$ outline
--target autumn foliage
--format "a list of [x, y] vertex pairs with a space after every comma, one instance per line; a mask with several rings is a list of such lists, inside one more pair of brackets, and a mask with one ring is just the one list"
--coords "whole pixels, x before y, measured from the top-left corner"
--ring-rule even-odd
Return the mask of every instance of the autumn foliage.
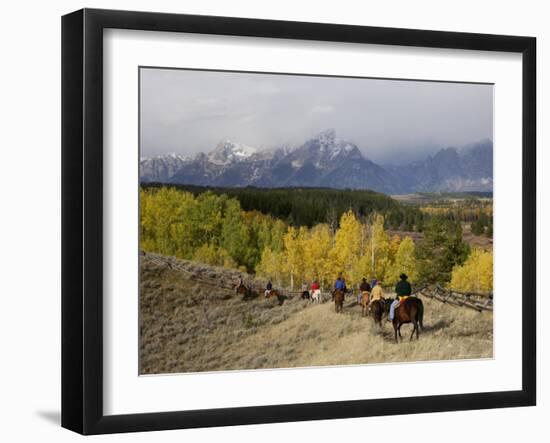
[[463, 242], [460, 223], [433, 217], [425, 227], [424, 236], [417, 244], [409, 237], [389, 236], [386, 230], [384, 217], [376, 212], [359, 218], [351, 209], [342, 214], [337, 224], [318, 223], [311, 227], [291, 225], [278, 218], [255, 211], [243, 211], [237, 198], [206, 192], [197, 195], [177, 189], [161, 187], [153, 189], [142, 189], [140, 193], [140, 242], [143, 250], [230, 268], [237, 268], [271, 279], [279, 287], [297, 287], [316, 278], [324, 289], [330, 286], [340, 272], [352, 287], [357, 286], [363, 277], [380, 279], [385, 285], [394, 285], [402, 272], [406, 273], [412, 283], [435, 281], [450, 285], [456, 289], [485, 291], [492, 290], [492, 253], [474, 250], [470, 255], [469, 247]]
[[481, 293], [492, 292], [493, 288], [493, 254], [489, 251], [485, 251], [475, 248], [462, 266], [458, 265], [453, 268], [450, 286], [454, 289], [465, 292], [476, 292]]

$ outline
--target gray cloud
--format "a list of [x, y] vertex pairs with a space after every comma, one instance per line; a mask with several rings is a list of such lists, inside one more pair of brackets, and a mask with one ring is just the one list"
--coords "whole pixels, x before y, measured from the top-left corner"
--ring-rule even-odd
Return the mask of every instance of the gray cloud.
[[141, 156], [152, 156], [173, 153], [189, 156], [212, 150], [220, 140], [227, 139], [262, 148], [288, 144], [293, 145], [300, 144], [321, 130], [333, 128], [339, 137], [355, 143], [368, 158], [381, 163], [396, 163], [422, 157], [440, 147], [460, 146], [486, 138], [492, 138], [493, 124], [493, 87], [489, 85], [454, 83], [261, 74], [142, 68], [141, 73]]

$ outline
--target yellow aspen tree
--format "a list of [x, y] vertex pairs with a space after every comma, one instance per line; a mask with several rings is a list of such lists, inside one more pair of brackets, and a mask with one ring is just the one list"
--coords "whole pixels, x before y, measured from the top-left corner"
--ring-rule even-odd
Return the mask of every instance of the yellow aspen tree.
[[297, 229], [291, 226], [290, 225], [283, 239], [286, 253], [286, 264], [290, 282], [291, 290], [302, 279], [304, 278], [304, 257], [303, 244], [307, 230], [304, 226]]
[[399, 276], [404, 273], [409, 277], [409, 281], [413, 283], [417, 281], [418, 277], [418, 269], [415, 254], [415, 244], [411, 237], [407, 236], [406, 235], [400, 243], [396, 252], [394, 260], [388, 269], [384, 280], [386, 284], [393, 285], [399, 280]]
[[340, 220], [340, 224], [334, 238], [334, 245], [332, 249], [331, 254], [333, 269], [333, 273], [332, 278], [335, 278], [338, 273], [342, 272], [347, 280], [354, 278], [353, 271], [360, 256], [361, 248], [362, 229], [360, 223], [350, 209], [343, 214]]
[[273, 282], [278, 286], [282, 286], [289, 282], [285, 277], [286, 269], [285, 263], [286, 257], [283, 251], [278, 252], [274, 251], [269, 248], [265, 248], [262, 252], [261, 259], [256, 269], [257, 275], [268, 279], [273, 279]]
[[200, 247], [196, 250], [193, 256], [193, 260], [203, 263], [211, 265], [219, 265], [218, 255], [216, 249], [214, 245], [205, 243]]
[[400, 239], [399, 235], [395, 234], [391, 237], [389, 244], [389, 253], [390, 261], [392, 261], [393, 262], [396, 256], [398, 250], [401, 243], [401, 239]]
[[453, 267], [451, 280], [449, 287], [456, 290], [466, 292], [492, 292], [493, 288], [493, 255], [491, 251], [484, 251], [478, 248], [474, 248], [465, 262], [462, 266], [457, 265]]
[[374, 276], [372, 269], [373, 269], [371, 258], [371, 254], [367, 253], [362, 254], [357, 261], [353, 270], [353, 276], [355, 283], [359, 282], [363, 277], [370, 281]]
[[330, 274], [330, 261], [329, 256], [332, 246], [332, 237], [330, 227], [326, 224], [320, 224], [313, 227], [309, 232], [303, 246], [304, 253], [305, 273], [305, 278], [309, 283], [316, 278], [322, 287], [328, 285], [328, 277]]
[[370, 271], [371, 275], [379, 280], [383, 280], [385, 274], [391, 263], [389, 239], [384, 227], [384, 217], [377, 213], [373, 218], [370, 231], [371, 233], [369, 240], [367, 254], [370, 254], [370, 259], [371, 267]]

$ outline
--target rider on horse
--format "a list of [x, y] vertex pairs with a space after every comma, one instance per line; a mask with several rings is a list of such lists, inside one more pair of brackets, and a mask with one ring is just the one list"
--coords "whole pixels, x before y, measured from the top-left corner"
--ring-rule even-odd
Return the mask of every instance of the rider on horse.
[[370, 303], [371, 303], [377, 300], [384, 300], [384, 293], [382, 288], [378, 281], [379, 280], [374, 279], [371, 283], [372, 285], [371, 298]]
[[412, 288], [409, 282], [407, 281], [408, 277], [406, 274], [402, 273], [400, 276], [400, 281], [396, 285], [395, 289], [396, 295], [396, 299], [392, 303], [390, 307], [389, 318], [388, 316], [388, 321], [393, 321], [395, 310], [399, 305], [400, 301], [405, 299], [412, 294]]
[[363, 291], [369, 292], [371, 291], [371, 287], [369, 283], [367, 282], [366, 278], [363, 278], [361, 284], [359, 288], [361, 292], [365, 292]]
[[334, 285], [333, 296], [335, 292], [335, 291], [339, 290], [343, 292], [345, 294], [347, 290], [345, 281], [341, 273], [338, 276], [337, 280], [336, 280]]
[[363, 297], [364, 293], [368, 293], [367, 297], [370, 297], [370, 293], [372, 289], [370, 285], [367, 281], [366, 278], [363, 278], [361, 283], [359, 287], [358, 302], [360, 304]]
[[265, 298], [268, 298], [273, 288], [273, 286], [271, 280], [269, 280], [266, 286], [265, 294]]
[[240, 275], [239, 280], [236, 286], [235, 287], [235, 292], [238, 293], [240, 287], [243, 286], [244, 286], [244, 281], [242, 275], [241, 277]]
[[312, 301], [321, 302], [321, 295], [320, 286], [317, 280], [315, 278], [311, 284], [310, 288], [311, 290], [311, 295]]
[[320, 289], [320, 286], [317, 280], [313, 280], [313, 282], [311, 284], [311, 291], [313, 292]]

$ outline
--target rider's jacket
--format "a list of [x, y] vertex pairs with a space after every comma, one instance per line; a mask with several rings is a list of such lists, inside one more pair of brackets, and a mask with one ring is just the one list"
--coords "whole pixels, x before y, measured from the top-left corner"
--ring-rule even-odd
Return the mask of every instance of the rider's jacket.
[[411, 295], [412, 291], [412, 290], [411, 286], [409, 282], [405, 280], [401, 280], [396, 284], [395, 291], [397, 296], [400, 297], [407, 296]]
[[335, 289], [344, 290], [345, 286], [345, 283], [343, 279], [337, 279], [335, 283]]

